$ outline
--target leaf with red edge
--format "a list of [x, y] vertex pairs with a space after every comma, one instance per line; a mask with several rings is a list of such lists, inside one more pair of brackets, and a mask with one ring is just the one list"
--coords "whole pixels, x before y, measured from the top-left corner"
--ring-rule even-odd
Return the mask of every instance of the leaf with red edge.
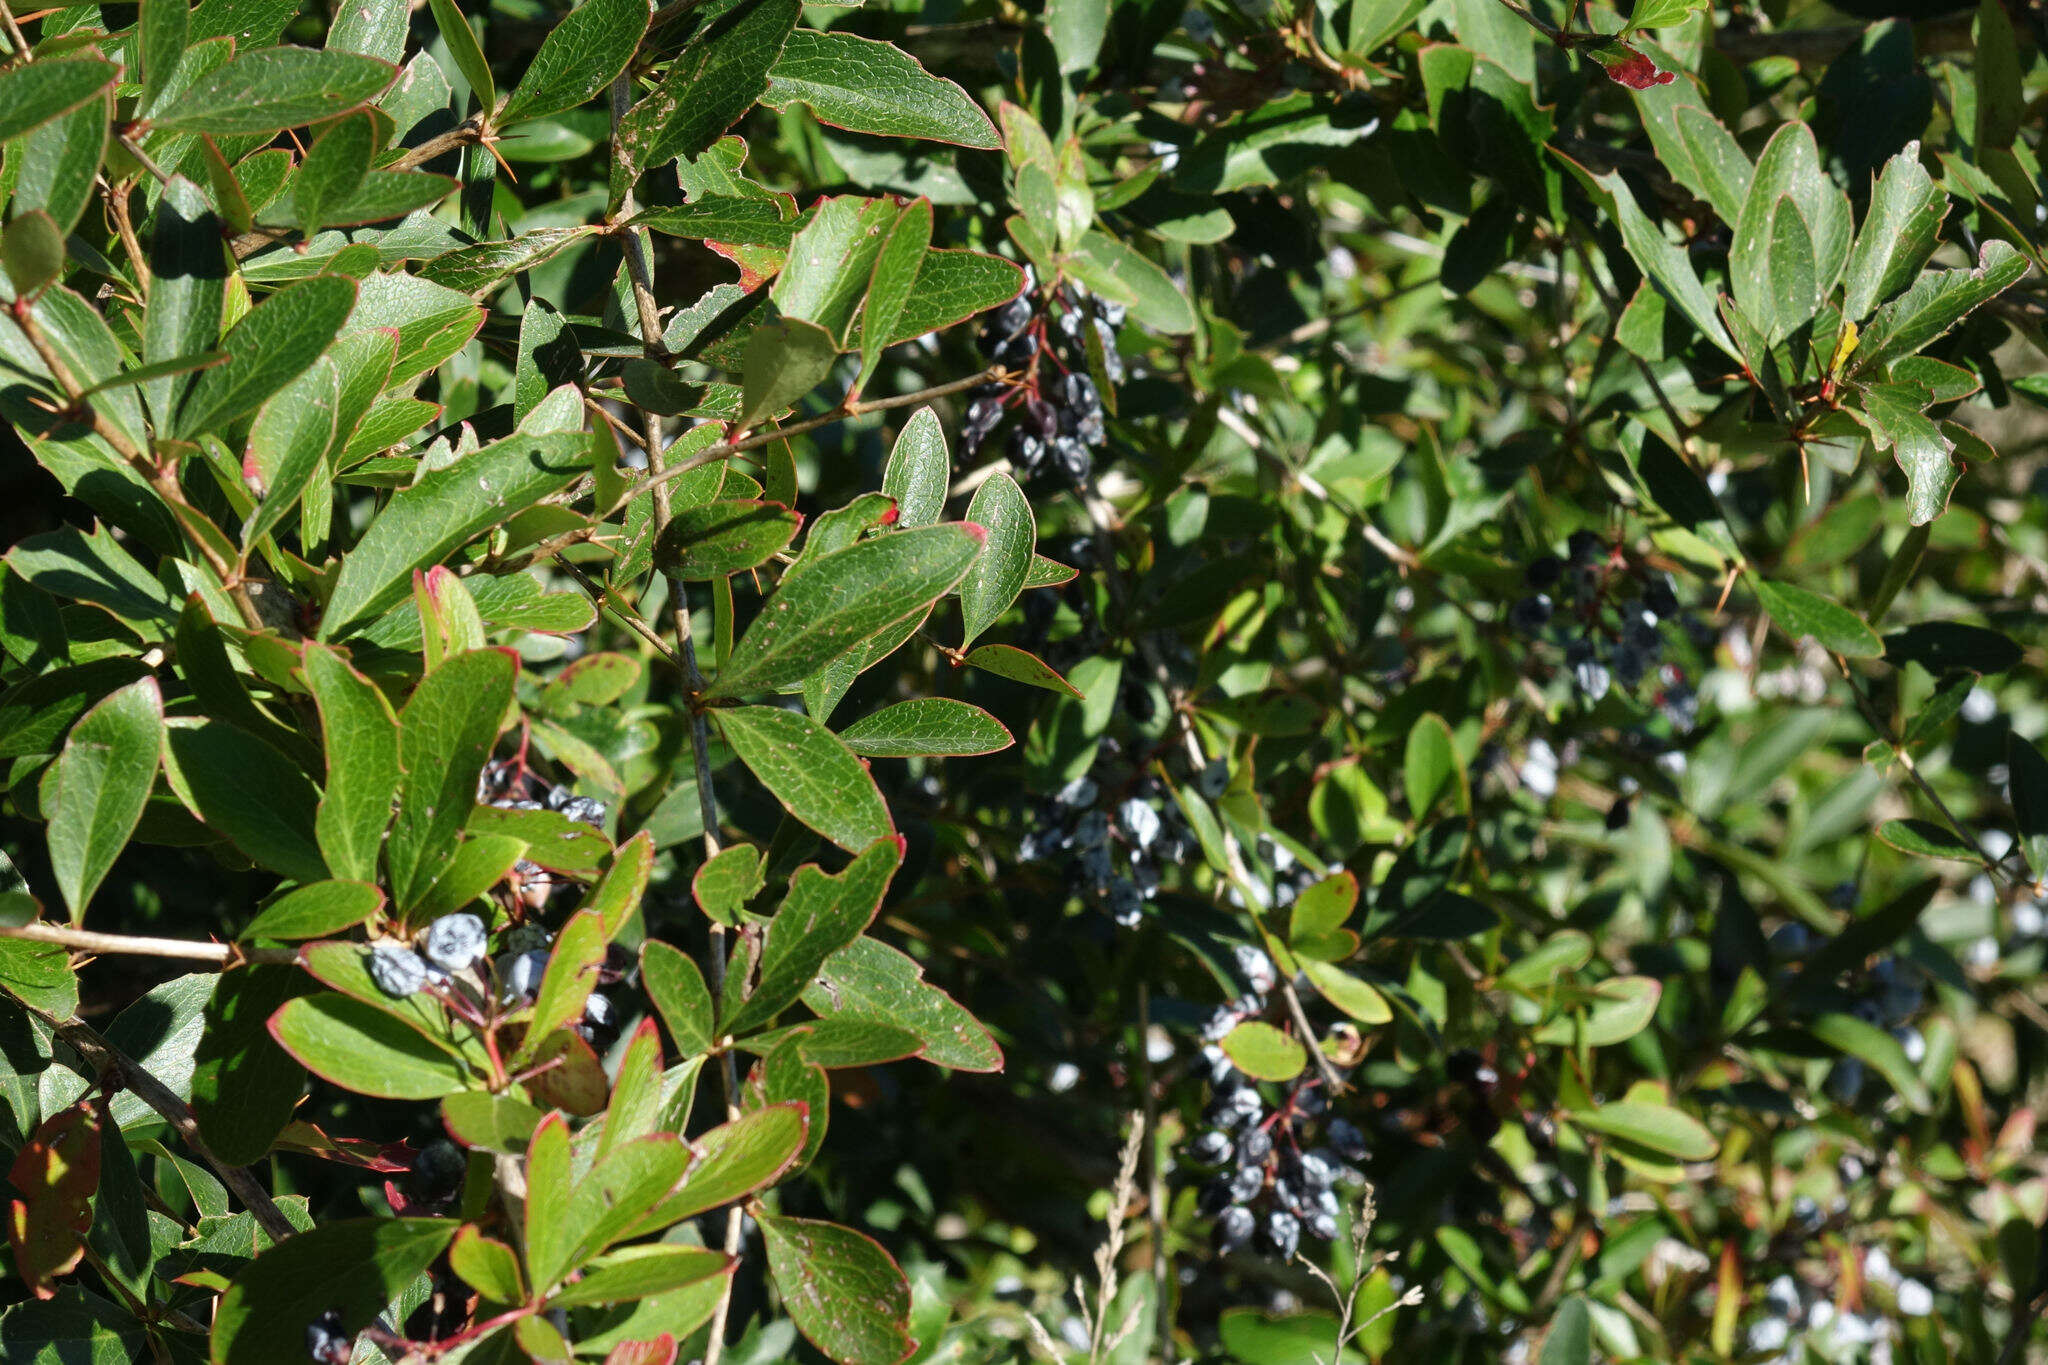
[[910, 1356], [917, 1345], [908, 1330], [910, 1301], [909, 1286], [896, 1262], [876, 1242], [853, 1229], [818, 1221], [762, 1215], [757, 1218], [765, 1237], [771, 1273], [791, 1318], [813, 1344], [839, 1365], [896, 1365]]
[[564, 1029], [553, 1034], [538, 1050], [533, 1059], [535, 1068], [544, 1068], [525, 1082], [527, 1090], [539, 1104], [580, 1116], [599, 1113], [605, 1106], [610, 1087], [602, 1066], [588, 1043], [574, 1032]]
[[1659, 68], [1643, 53], [1628, 43], [1616, 41], [1589, 50], [1613, 81], [1633, 90], [1643, 90], [1676, 81], [1676, 74]]
[[671, 1334], [665, 1333], [650, 1340], [619, 1343], [606, 1357], [603, 1365], [673, 1365], [677, 1355], [677, 1341]]
[[85, 1250], [85, 1236], [93, 1226], [92, 1199], [100, 1179], [102, 1113], [85, 1100], [43, 1121], [18, 1154], [9, 1171], [9, 1181], [20, 1196], [11, 1201], [8, 1231], [18, 1271], [38, 1299], [49, 1299], [56, 1293], [55, 1279], [76, 1268]]
[[388, 1157], [383, 1144], [368, 1139], [332, 1137], [313, 1123], [295, 1121], [286, 1127], [272, 1145], [274, 1150], [288, 1150], [380, 1173], [391, 1173], [409, 1170], [409, 1163]]

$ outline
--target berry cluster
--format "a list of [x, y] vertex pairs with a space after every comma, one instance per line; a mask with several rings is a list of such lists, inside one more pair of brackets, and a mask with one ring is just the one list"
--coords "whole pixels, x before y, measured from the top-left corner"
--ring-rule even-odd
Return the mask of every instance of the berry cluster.
[[[488, 935], [482, 920], [474, 913], [459, 912], [437, 918], [411, 946], [389, 938], [372, 943], [368, 970], [375, 983], [389, 995], [401, 999], [427, 990], [462, 1015], [480, 1023], [496, 1009], [517, 1009], [531, 1003], [537, 993], [549, 959], [550, 932], [533, 923], [507, 926], [500, 935], [504, 951], [494, 959], [489, 956]], [[573, 1030], [592, 1043], [607, 1039], [617, 1028], [617, 1012], [608, 996], [593, 990], [586, 1001], [584, 1014]], [[607, 963], [598, 980], [613, 983], [624, 975], [620, 965]]]
[[[1103, 741], [1094, 770], [1074, 779], [1037, 806], [1031, 825], [1019, 843], [1019, 861], [1053, 868], [1070, 890], [1106, 910], [1119, 926], [1132, 929], [1141, 921], [1145, 904], [1156, 897], [1164, 867], [1190, 857], [1197, 846], [1178, 804], [1168, 798], [1163, 782], [1152, 774], [1140, 774], [1118, 784], [1107, 769], [1120, 751], [1112, 741]], [[1227, 782], [1227, 768], [1212, 765], [1222, 781], [1213, 783], [1206, 772], [1198, 785], [1215, 787], [1218, 794]]]
[[[610, 813], [607, 804], [595, 798], [575, 795], [566, 784], [545, 784], [526, 766], [523, 749], [512, 758], [490, 761], [479, 777], [478, 801], [500, 809], [555, 812], [573, 820], [601, 830]], [[509, 882], [513, 898], [527, 910], [542, 910], [559, 882], [532, 860], [522, 858], [515, 863]]]
[[1103, 403], [1093, 372], [1113, 385], [1122, 383], [1124, 369], [1114, 336], [1124, 317], [1123, 307], [1091, 297], [1072, 284], [1062, 282], [1051, 294], [1052, 312], [1041, 312], [1031, 288], [989, 318], [978, 341], [983, 355], [1012, 372], [1010, 381], [980, 386], [972, 394], [962, 433], [963, 448], [972, 457], [1001, 423], [1006, 410], [1016, 408], [1019, 416], [1009, 438], [1008, 455], [1021, 480], [1032, 480], [1056, 473], [1073, 486], [1086, 483], [1093, 469], [1093, 453], [1107, 442]]
[[1668, 575], [1631, 563], [1621, 546], [1609, 543], [1593, 532], [1581, 530], [1570, 535], [1564, 558], [1544, 554], [1528, 564], [1523, 578], [1530, 592], [1509, 607], [1508, 622], [1519, 634], [1557, 647], [1576, 691], [1589, 703], [1599, 702], [1613, 687], [1634, 694], [1648, 679], [1653, 685], [1649, 700], [1681, 734], [1697, 724], [1698, 698], [1679, 664], [1663, 662], [1669, 628], [1676, 626], [1698, 646], [1711, 642], [1703, 624], [1681, 607]]
[[[1843, 984], [1852, 999], [1847, 1011], [1865, 1023], [1888, 1031], [1914, 1066], [1927, 1055], [1924, 1037], [1911, 1021], [1921, 1012], [1926, 1000], [1926, 988], [1920, 970], [1901, 958], [1887, 955], [1876, 960]], [[1824, 1083], [1830, 1096], [1843, 1105], [1854, 1106], [1866, 1088], [1867, 1068], [1860, 1059], [1844, 1056], [1834, 1062]], [[1774, 957], [1792, 962], [1806, 958], [1820, 946], [1816, 936], [1802, 924], [1790, 921], [1773, 932], [1769, 944]]]
[[[1349, 1120], [1330, 1114], [1320, 1078], [1309, 1076], [1289, 1083], [1280, 1104], [1269, 1109], [1259, 1086], [1237, 1068], [1217, 1042], [1243, 1021], [1266, 1012], [1278, 975], [1268, 955], [1249, 944], [1235, 949], [1238, 970], [1249, 988], [1244, 995], [1217, 1008], [1204, 1028], [1203, 1060], [1211, 1095], [1202, 1117], [1207, 1125], [1184, 1149], [1191, 1163], [1215, 1172], [1200, 1187], [1196, 1207], [1203, 1216], [1215, 1218], [1213, 1242], [1222, 1255], [1247, 1247], [1285, 1262], [1295, 1255], [1303, 1233], [1326, 1242], [1337, 1236], [1340, 1207], [1337, 1183], [1362, 1178], [1352, 1165], [1368, 1155], [1363, 1133]], [[1322, 1145], [1315, 1145], [1311, 1130], [1319, 1127]]]
[[1889, 1360], [1899, 1333], [1896, 1323], [1874, 1309], [1870, 1289], [1882, 1287], [1899, 1317], [1924, 1317], [1933, 1311], [1933, 1296], [1925, 1282], [1899, 1274], [1882, 1246], [1864, 1252], [1861, 1278], [1865, 1287], [1864, 1312], [1841, 1309], [1833, 1296], [1788, 1274], [1779, 1274], [1766, 1289], [1761, 1314], [1747, 1327], [1745, 1347], [1770, 1365], [1808, 1360], [1840, 1361]]

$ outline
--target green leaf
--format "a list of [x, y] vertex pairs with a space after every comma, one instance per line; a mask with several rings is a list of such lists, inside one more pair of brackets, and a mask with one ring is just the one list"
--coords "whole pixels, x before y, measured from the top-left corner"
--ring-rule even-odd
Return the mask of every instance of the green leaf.
[[379, 147], [376, 124], [369, 112], [360, 112], [328, 123], [308, 151], [291, 183], [292, 206], [300, 229], [309, 238], [325, 225], [336, 220], [336, 210], [356, 195], [370, 169], [372, 157]]
[[[1592, 1365], [1591, 1322], [1585, 1299], [1574, 1295], [1560, 1304], [1547, 1329], [1537, 1365]], [[1648, 0], [1637, 8], [1636, 25], [1648, 27], [1641, 17], [1643, 11], [1660, 0]], [[1690, 0], [1661, 0], [1668, 5], [1690, 5]]]
[[802, 103], [824, 124], [854, 132], [932, 140], [987, 150], [999, 149], [1001, 141], [990, 119], [956, 83], [932, 75], [913, 58], [890, 44], [840, 32], [792, 31], [770, 73], [768, 90], [760, 102], [778, 110]]
[[889, 884], [902, 859], [903, 845], [892, 833], [873, 839], [839, 875], [825, 874], [813, 864], [803, 866], [791, 877], [788, 895], [770, 923], [760, 953], [757, 981], [743, 1003], [734, 1009], [732, 990], [721, 1008], [720, 1032], [737, 1035], [765, 1024], [798, 999], [829, 957], [851, 944], [874, 919]]
[[450, 1095], [466, 1088], [468, 1071], [458, 1059], [399, 1019], [367, 1003], [335, 992], [325, 992], [288, 1001], [271, 1019], [270, 1030], [277, 1043], [312, 1072], [345, 1089], [380, 1099], [428, 1100]]
[[841, 738], [856, 754], [866, 757], [965, 756], [993, 753], [1015, 743], [1009, 731], [988, 712], [971, 704], [944, 698], [922, 698], [898, 703], [862, 718], [841, 732]]
[[584, 0], [550, 31], [494, 122], [501, 127], [557, 114], [582, 104], [596, 96], [626, 68], [651, 20], [647, 0]]
[[709, 1053], [716, 1040], [713, 1000], [697, 965], [681, 950], [664, 942], [649, 939], [641, 948], [642, 981], [650, 1000], [666, 1024], [680, 1054], [686, 1058]]
[[2028, 270], [2027, 259], [2005, 242], [1993, 239], [1982, 242], [1976, 268], [1935, 271], [1920, 276], [1905, 293], [1879, 308], [1863, 332], [1861, 343], [1853, 358], [1852, 369], [1861, 374], [1898, 357], [1913, 354], [1940, 337], [1970, 313], [2020, 279]]
[[1036, 525], [1031, 507], [1014, 480], [999, 471], [984, 481], [976, 492], [967, 513], [967, 523], [980, 526], [986, 534], [982, 548], [959, 586], [963, 623], [963, 650], [1004, 612], [1022, 591], [1036, 542]]
[[1859, 1059], [1885, 1078], [1906, 1105], [1916, 1113], [1928, 1113], [1932, 1103], [1931, 1095], [1899, 1042], [1886, 1030], [1847, 1013], [1827, 1013], [1814, 1019], [1809, 1026], [1815, 1039], [1849, 1056]]
[[1404, 755], [1404, 784], [1411, 814], [1418, 820], [1426, 816], [1440, 793], [1458, 774], [1459, 762], [1449, 726], [1441, 717], [1425, 713], [1410, 729]]
[[448, 1251], [450, 1268], [488, 1302], [506, 1304], [523, 1302], [525, 1295], [517, 1255], [509, 1245], [481, 1233], [475, 1225], [468, 1225], [460, 1229]]
[[469, 814], [467, 827], [471, 832], [507, 836], [526, 843], [528, 859], [549, 870], [579, 874], [597, 871], [614, 850], [603, 832], [553, 811], [512, 810], [477, 804]]
[[1616, 223], [1630, 255], [1668, 300], [1677, 305], [1698, 330], [1725, 353], [1739, 361], [1741, 357], [1722, 324], [1713, 301], [1683, 251], [1665, 238], [1661, 230], [1643, 214], [1626, 184], [1616, 172], [1593, 178], [1593, 183], [1612, 198]]
[[293, 889], [266, 906], [237, 937], [244, 942], [262, 939], [293, 941], [331, 937], [368, 920], [384, 903], [383, 891], [376, 885], [360, 881], [331, 880], [316, 882]]
[[794, 818], [849, 851], [894, 833], [887, 806], [867, 769], [841, 739], [805, 714], [773, 707], [749, 706], [719, 709], [714, 713], [721, 734], [737, 755]]
[[908, 616], [919, 616], [963, 578], [986, 535], [975, 527], [954, 523], [895, 532], [802, 562], [790, 570], [740, 640], [707, 694], [717, 698], [773, 690], [798, 683], [823, 665]]
[[872, 938], [860, 937], [831, 956], [804, 990], [803, 1002], [824, 1018], [847, 1017], [873, 1020], [909, 1030], [920, 1039], [923, 1060], [951, 1069], [978, 1072], [1001, 1070], [1004, 1053], [986, 1029], [946, 992], [925, 982], [917, 962]]
[[802, 515], [779, 503], [750, 499], [731, 499], [677, 509], [655, 546], [653, 563], [664, 572], [687, 581], [704, 581], [750, 570], [764, 564], [789, 545], [803, 521]]
[[702, 197], [686, 204], [651, 208], [634, 217], [631, 224], [679, 238], [713, 241], [726, 246], [757, 246], [788, 250], [805, 220], [791, 216], [777, 200], [720, 195]]
[[18, 1301], [0, 1313], [0, 1349], [9, 1361], [27, 1365], [127, 1365], [150, 1356], [149, 1338], [144, 1324], [127, 1310], [70, 1284], [59, 1285], [51, 1299]]
[[[1866, 385], [1862, 411], [1850, 411], [1870, 432], [1873, 444], [1880, 450], [1889, 449], [1908, 480], [1908, 511], [1911, 525], [1929, 524], [1946, 509], [1950, 495], [1961, 474], [1954, 459], [1955, 444], [1924, 411], [1932, 396], [1926, 388], [1911, 382]], [[1902, 366], [1919, 357], [1905, 357], [1898, 363]]]
[[1809, 636], [1831, 652], [1854, 658], [1875, 658], [1883, 654], [1883, 643], [1872, 629], [1851, 610], [1827, 598], [1791, 585], [1758, 578], [1752, 580], [1761, 604], [1786, 634], [1796, 640]]
[[303, 373], [336, 337], [355, 303], [357, 291], [354, 282], [337, 276], [319, 276], [291, 284], [271, 295], [233, 326], [219, 344], [229, 359], [199, 373], [173, 427], [179, 438], [189, 439], [217, 428], [251, 410]]
[[[650, 1209], [659, 1210], [693, 1165], [691, 1148], [674, 1133], [658, 1133], [614, 1146], [569, 1188], [567, 1199], [528, 1201], [528, 1267], [535, 1289], [545, 1289], [615, 1242], [653, 1229]], [[551, 1116], [536, 1133], [534, 1147], [556, 1143], [560, 1116]], [[528, 1176], [547, 1175], [556, 1163], [552, 1155], [538, 1165], [530, 1151]], [[567, 1183], [557, 1176], [552, 1184], [536, 1180], [533, 1189], [560, 1189]]]
[[650, 1209], [627, 1235], [640, 1235], [738, 1200], [774, 1183], [788, 1171], [805, 1144], [808, 1121], [805, 1105], [780, 1102], [746, 1113], [699, 1136], [693, 1143], [701, 1154], [674, 1192]]
[[1311, 959], [1302, 959], [1300, 966], [1316, 989], [1327, 1000], [1352, 1019], [1364, 1024], [1382, 1024], [1392, 1021], [1393, 1015], [1391, 1008], [1379, 991], [1363, 980], [1330, 963]]
[[882, 492], [896, 500], [897, 524], [902, 530], [936, 525], [942, 513], [951, 473], [950, 457], [942, 423], [932, 407], [926, 405], [913, 414], [898, 434], [883, 473]]
[[1976, 864], [1982, 860], [1976, 847], [1944, 826], [1928, 821], [1912, 819], [1894, 819], [1881, 824], [1876, 832], [1878, 838], [1890, 847], [1911, 855]]
[[[1818, 146], [1807, 124], [1784, 123], [1764, 148], [1733, 230], [1729, 261], [1737, 299], [1748, 318], [1766, 328], [1766, 342], [1775, 344], [1811, 316], [1821, 299], [1831, 293], [1849, 255], [1852, 223], [1849, 201], [1834, 186], [1822, 166]], [[1788, 199], [1792, 212], [1786, 215], [1779, 201]]]
[[576, 1282], [550, 1296], [546, 1303], [553, 1309], [636, 1300], [732, 1273], [733, 1263], [723, 1252], [696, 1247], [657, 1244], [622, 1248], [590, 1262]]
[[1083, 694], [1053, 668], [1031, 653], [1009, 645], [981, 645], [969, 652], [963, 662], [1011, 680], [1080, 699]]
[[319, 881], [330, 875], [316, 839], [317, 792], [299, 766], [266, 742], [229, 723], [209, 719], [194, 726], [178, 726], [169, 730], [166, 768], [173, 789], [192, 812], [255, 863], [302, 881]]
[[1095, 63], [1105, 37], [1110, 7], [1109, 0], [1048, 0], [1045, 19], [1047, 37], [1051, 40], [1062, 75], [1088, 71]]
[[241, 545], [252, 548], [294, 509], [313, 478], [324, 470], [326, 455], [335, 443], [342, 399], [342, 383], [339, 368], [325, 355], [265, 403], [251, 427], [243, 465], [244, 478], [255, 486], [262, 499], [241, 528]]
[[760, 850], [752, 845], [737, 843], [728, 846], [706, 860], [692, 878], [692, 892], [700, 908], [714, 922], [733, 927], [740, 925], [743, 907], [765, 886]]
[[901, 214], [889, 200], [839, 196], [820, 202], [793, 240], [784, 267], [777, 275], [770, 296], [784, 317], [806, 320], [822, 328], [843, 346], [854, 316], [860, 308], [890, 230]]
[[400, 777], [397, 720], [380, 691], [350, 666], [343, 655], [328, 646], [308, 643], [303, 653], [306, 682], [318, 707], [327, 762], [326, 784], [315, 821], [316, 838], [326, 862], [337, 874], [360, 882], [377, 878], [380, 849]]
[[793, 405], [827, 376], [837, 359], [839, 348], [832, 334], [816, 324], [796, 318], [783, 318], [760, 326], [749, 339], [742, 366], [742, 400], [736, 425], [741, 428], [751, 427]]
[[497, 101], [495, 82], [474, 30], [454, 0], [428, 0], [435, 23], [458, 70], [476, 98], [481, 112], [488, 115], [495, 109]]
[[681, 157], [694, 158], [707, 150], [756, 103], [768, 88], [768, 77], [795, 25], [801, 10], [800, 0], [742, 0], [721, 9], [674, 61], [656, 90], [636, 104], [621, 125], [618, 143], [636, 170], [651, 169]]
[[1307, 1064], [1307, 1053], [1301, 1042], [1272, 1025], [1258, 1021], [1247, 1021], [1236, 1026], [1221, 1040], [1221, 1047], [1238, 1069], [1257, 1080], [1280, 1082], [1289, 1081], [1299, 1075]]
[[597, 984], [597, 973], [606, 955], [607, 941], [600, 915], [587, 909], [572, 916], [557, 936], [535, 998], [531, 1020], [517, 1058], [522, 1062], [532, 1058], [549, 1035], [582, 1017], [588, 999]]
[[763, 1214], [758, 1220], [764, 1235], [771, 1274], [786, 1309], [806, 1338], [839, 1365], [898, 1365], [917, 1345], [907, 1332], [911, 1292], [895, 1261], [875, 1242], [857, 1231], [832, 1224]]
[[1624, 1100], [1568, 1112], [1572, 1123], [1684, 1161], [1712, 1160], [1720, 1145], [1702, 1123], [1676, 1108], [1644, 1100]]
[[58, 279], [64, 269], [65, 255], [64, 234], [49, 214], [38, 209], [20, 213], [0, 233], [0, 257], [17, 297], [31, 296]]
[[396, 493], [340, 568], [319, 632], [323, 640], [343, 635], [398, 602], [409, 592], [411, 572], [442, 561], [468, 541], [568, 486], [589, 467], [589, 436], [581, 432], [552, 432], [537, 435], [513, 434], [444, 466], [421, 473], [411, 486]]
[[112, 92], [98, 94], [67, 114], [43, 124], [8, 149], [8, 160], [20, 169], [12, 203], [16, 213], [39, 209], [48, 213], [61, 231], [67, 234], [77, 226], [93, 197], [95, 183], [104, 159], [112, 122]]
[[212, 1360], [218, 1365], [272, 1365], [304, 1357], [306, 1329], [314, 1319], [331, 1310], [340, 1313], [345, 1334], [353, 1334], [367, 1325], [445, 1250], [460, 1224], [450, 1219], [369, 1218], [331, 1222], [298, 1234], [265, 1252], [237, 1276], [220, 1301], [212, 1327]]
[[1101, 296], [1125, 304], [1137, 321], [1154, 330], [1179, 335], [1195, 331], [1196, 315], [1186, 296], [1161, 267], [1128, 246], [1096, 228], [1087, 231], [1067, 263], [1076, 277]]
[[91, 58], [25, 62], [0, 73], [0, 143], [8, 142], [86, 103], [113, 83], [119, 70], [111, 63]]
[[152, 788], [164, 748], [163, 700], [154, 677], [144, 677], [111, 693], [85, 713], [72, 728], [51, 773], [44, 805], [52, 870], [74, 923], [80, 922], [91, 899], [136, 828]]
[[70, 1018], [79, 1004], [79, 991], [69, 952], [63, 945], [11, 938], [0, 938], [0, 990], [36, 1008], [61, 1018]]
[[1642, 1031], [1653, 1019], [1661, 997], [1661, 984], [1650, 977], [1622, 976], [1606, 980], [1591, 989], [1593, 998], [1581, 1013], [1554, 1019], [1535, 1030], [1534, 1037], [1540, 1043], [1599, 1047], [1616, 1045]]
[[250, 1165], [263, 1158], [291, 1119], [302, 1093], [306, 1074], [297, 1062], [281, 1050], [266, 1028], [275, 1011], [311, 985], [295, 965], [257, 964], [221, 971], [207, 1005], [196, 1051], [190, 1104], [204, 1140], [217, 1158], [234, 1165]]
[[932, 238], [933, 212], [930, 202], [920, 198], [905, 207], [875, 259], [863, 309], [862, 362], [855, 389], [863, 388], [879, 365], [883, 353], [915, 289]]
[[544, 1116], [541, 1110], [509, 1094], [493, 1094], [481, 1091], [464, 1091], [444, 1097], [441, 1105], [443, 1120], [451, 1135], [466, 1146], [511, 1155], [523, 1154]]
[[1859, 322], [1881, 301], [1892, 297], [1914, 280], [1937, 244], [1939, 231], [1949, 207], [1949, 197], [1920, 164], [1920, 145], [1916, 140], [1888, 160], [1873, 189], [1870, 203], [1846, 268], [1843, 314], [1846, 321]]
[[786, 1043], [794, 1045], [803, 1062], [829, 1069], [867, 1068], [917, 1056], [922, 1046], [916, 1035], [893, 1024], [877, 1020], [849, 1017], [809, 1020], [750, 1036], [738, 1045], [766, 1055]]
[[405, 912], [424, 896], [450, 855], [457, 834], [463, 829], [476, 802], [477, 781], [512, 701], [517, 669], [515, 658], [508, 651], [482, 649], [455, 656], [427, 673], [399, 716], [399, 762], [402, 773], [387, 851], [389, 880], [396, 909]]
[[384, 90], [396, 74], [393, 64], [361, 55], [279, 45], [244, 52], [202, 77], [149, 120], [158, 129], [191, 133], [267, 135], [289, 127], [326, 120], [363, 105]]
[[[999, 307], [1019, 295], [1024, 283], [1023, 269], [1015, 263], [980, 251], [932, 249], [925, 254], [915, 285], [899, 316], [887, 344], [896, 345], [944, 329], [977, 314]], [[868, 346], [859, 318], [849, 345]]]

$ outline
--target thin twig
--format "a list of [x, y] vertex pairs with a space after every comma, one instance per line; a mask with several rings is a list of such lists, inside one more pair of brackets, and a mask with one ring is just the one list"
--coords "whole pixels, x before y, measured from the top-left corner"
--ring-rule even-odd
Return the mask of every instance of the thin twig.
[[226, 1163], [213, 1154], [204, 1141], [187, 1104], [144, 1068], [114, 1047], [91, 1026], [79, 1020], [61, 1018], [30, 1006], [56, 1033], [102, 1075], [117, 1074], [124, 1086], [165, 1119], [203, 1162], [215, 1171], [224, 1185], [244, 1203], [266, 1233], [281, 1242], [297, 1232], [268, 1193], [245, 1168]]
[[405, 152], [384, 169], [395, 170], [408, 170], [423, 164], [457, 148], [481, 141], [481, 114], [472, 116], [456, 127], [430, 138]]
[[[665, 574], [679, 657], [690, 702], [690, 740], [698, 793], [705, 857], [715, 857], [720, 847], [718, 815], [710, 778], [708, 725], [700, 700], [705, 684], [697, 662], [687, 594], [682, 578]], [[651, 249], [645, 228], [625, 227], [622, 233], [645, 357], [658, 363], [667, 359], [653, 289]], [[652, 533], [658, 540], [671, 518], [669, 476], [676, 470], [666, 467], [658, 416], [643, 412], [644, 443], [650, 476], [640, 487], [653, 493]], [[613, 156], [628, 181], [618, 206], [618, 217], [629, 221], [635, 211], [632, 176], [619, 135], [632, 93], [630, 73], [621, 73], [610, 87]], [[717, 1365], [723, 1355], [737, 1273], [725, 1276], [710, 1321], [703, 1365]], [[706, 980], [713, 999], [723, 999], [729, 950], [725, 925], [711, 924], [706, 951]], [[719, 1054], [721, 1085], [728, 1122], [739, 1117], [740, 1084], [733, 1050], [724, 1047]], [[744, 1248], [743, 1210], [736, 1202], [727, 1214], [722, 1247], [737, 1262]]]
[[842, 404], [830, 412], [776, 429], [734, 440], [717, 443], [640, 481], [630, 490], [629, 497], [648, 491], [703, 466], [858, 415], [921, 403], [991, 382], [1001, 382], [1009, 373], [1000, 364], [970, 376], [910, 393], [872, 400], [862, 400]]
[[0, 927], [0, 937], [59, 945], [72, 950], [103, 956], [129, 955], [212, 962], [224, 969], [246, 963], [286, 964], [296, 962], [299, 954], [293, 949], [248, 949], [234, 944], [103, 933], [40, 922], [33, 922], [17, 926]]

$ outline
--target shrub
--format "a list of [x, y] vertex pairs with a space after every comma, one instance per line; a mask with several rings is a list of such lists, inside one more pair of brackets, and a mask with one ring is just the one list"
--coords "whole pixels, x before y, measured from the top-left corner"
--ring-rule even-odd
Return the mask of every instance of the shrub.
[[580, 5], [146, 0], [1, 15], [0, 408], [17, 440], [0, 595], [0, 1039], [12, 1250], [0, 1344], [7, 1361], [997, 1361], [1937, 1360], [2009, 1365], [2042, 1348], [2048, 804], [2040, 659], [2044, 562], [2039, 10], [1915, 11], [1639, 0], [1630, 8], [1475, 0], [806, 7], [790, 0], [582, 0]]

